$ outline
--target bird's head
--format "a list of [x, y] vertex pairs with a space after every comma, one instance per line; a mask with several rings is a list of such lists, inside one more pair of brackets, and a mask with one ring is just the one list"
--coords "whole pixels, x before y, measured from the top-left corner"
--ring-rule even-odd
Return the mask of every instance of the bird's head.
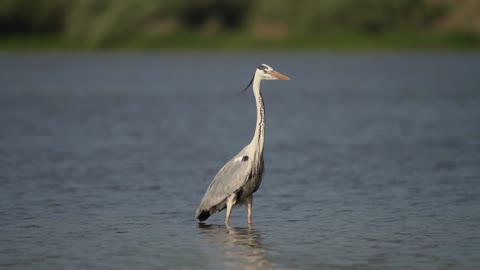
[[290, 80], [290, 78], [276, 71], [272, 68], [269, 66], [265, 64], [262, 64], [257, 67], [257, 68], [255, 76], [261, 76], [261, 79], [266, 80]]
[[254, 75], [250, 82], [247, 86], [243, 91], [246, 91], [250, 86], [253, 82], [256, 77], [257, 77], [261, 80], [290, 80], [290, 78], [276, 71], [272, 68], [266, 64], [262, 64], [258, 66]]

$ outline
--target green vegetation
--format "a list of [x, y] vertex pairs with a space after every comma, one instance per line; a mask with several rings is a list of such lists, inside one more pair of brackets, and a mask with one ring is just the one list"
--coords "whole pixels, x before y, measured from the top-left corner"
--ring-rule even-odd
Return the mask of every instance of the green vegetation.
[[480, 30], [474, 27], [480, 24], [480, 4], [474, 1], [436, 0], [397, 0], [393, 1], [375, 0], [233, 0], [226, 1], [212, 0], [71, 0], [1, 0], [0, 5], [0, 50], [49, 50], [148, 49], [216, 49], [231, 50], [254, 49], [307, 49], [328, 48], [333, 49], [382, 48], [480, 48]]

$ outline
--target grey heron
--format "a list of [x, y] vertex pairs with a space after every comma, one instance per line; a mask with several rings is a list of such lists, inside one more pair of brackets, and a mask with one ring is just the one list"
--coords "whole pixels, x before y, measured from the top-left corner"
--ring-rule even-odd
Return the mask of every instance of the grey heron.
[[256, 127], [252, 141], [246, 146], [220, 169], [208, 187], [205, 194], [202, 199], [195, 216], [199, 221], [205, 221], [213, 214], [221, 211], [226, 208], [225, 226], [228, 225], [230, 216], [233, 206], [241, 204], [246, 204], [248, 224], [250, 227], [252, 223], [252, 215], [253, 193], [257, 191], [261, 183], [264, 170], [264, 164], [263, 155], [265, 136], [265, 110], [260, 87], [262, 80], [290, 80], [290, 78], [276, 71], [266, 64], [261, 64], [256, 70], [253, 78], [243, 91], [246, 91], [253, 83], [253, 92], [255, 97], [256, 103], [257, 116]]

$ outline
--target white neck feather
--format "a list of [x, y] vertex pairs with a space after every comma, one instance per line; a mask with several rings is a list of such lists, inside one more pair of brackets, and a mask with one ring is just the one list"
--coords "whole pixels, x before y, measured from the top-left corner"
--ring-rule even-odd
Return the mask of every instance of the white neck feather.
[[255, 151], [255, 156], [259, 158], [263, 158], [263, 151], [265, 139], [265, 112], [264, 103], [261, 94], [260, 88], [261, 80], [260, 76], [255, 76], [253, 84], [253, 90], [256, 102], [257, 116], [256, 127], [254, 135], [252, 140], [251, 145]]

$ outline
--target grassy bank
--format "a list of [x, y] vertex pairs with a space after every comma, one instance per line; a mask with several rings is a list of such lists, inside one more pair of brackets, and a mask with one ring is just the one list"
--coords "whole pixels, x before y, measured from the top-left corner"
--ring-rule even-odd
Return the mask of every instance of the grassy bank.
[[368, 34], [340, 32], [324, 33], [319, 35], [292, 36], [287, 38], [267, 39], [259, 39], [243, 33], [224, 33], [213, 35], [185, 32], [180, 33], [164, 35], [159, 37], [152, 37], [138, 36], [130, 39], [94, 47], [86, 43], [70, 40], [60, 35], [12, 35], [0, 37], [0, 51], [11, 51], [15, 52], [30, 51], [81, 51], [124, 50], [145, 51], [172, 50], [176, 51], [201, 50], [244, 51], [253, 50], [318, 50], [327, 49], [338, 50], [403, 49], [480, 49], [480, 37], [472, 34], [455, 32], [447, 33], [408, 33], [404, 32], [392, 33], [386, 33], [375, 35]]
[[250, 50], [279, 49], [283, 50], [352, 49], [441, 49], [480, 48], [480, 1], [436, 0], [397, 0], [393, 1], [375, 0], [301, 0], [260, 0], [226, 1], [207, 0], [203, 1], [185, 0], [68, 0], [3, 0], [0, 6], [0, 51], [25, 51], [60, 50], [68, 51], [115, 50]]

